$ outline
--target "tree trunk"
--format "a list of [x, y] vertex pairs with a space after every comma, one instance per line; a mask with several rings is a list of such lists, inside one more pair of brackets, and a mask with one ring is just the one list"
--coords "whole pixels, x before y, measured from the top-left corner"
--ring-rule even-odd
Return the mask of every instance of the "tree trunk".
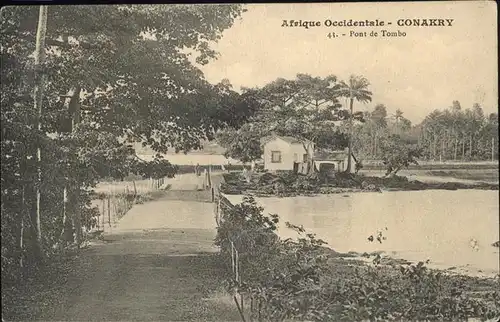
[[346, 171], [347, 173], [351, 173], [352, 164], [351, 159], [352, 152], [352, 148], [353, 122], [353, 105], [354, 99], [351, 94], [350, 101], [350, 111], [349, 130], [348, 149], [348, 160]]
[[[24, 182], [22, 183], [21, 194], [20, 217], [21, 222], [20, 223], [19, 246], [19, 265], [21, 269], [24, 267], [24, 224], [25, 216], [28, 214], [27, 199], [26, 193], [29, 188], [26, 188], [29, 186]], [[23, 144], [22, 147], [20, 166], [20, 171], [21, 177], [23, 181], [27, 179], [27, 154], [28, 152], [25, 144]]]
[[465, 160], [465, 138], [463, 138], [462, 141], [462, 160]]
[[441, 145], [440, 158], [440, 162], [442, 162], [442, 159], [444, 153], [445, 155], [445, 150], [444, 152], [445, 147], [445, 143], [443, 139], [442, 138]]
[[496, 138], [492, 137], [491, 148], [491, 161], [494, 161], [494, 147], [495, 139]]
[[26, 205], [25, 207], [26, 201], [25, 194], [26, 188], [25, 190], [25, 186], [23, 183], [22, 191], [22, 195], [21, 214], [20, 230], [19, 239], [19, 265], [21, 269], [24, 267], [24, 260], [23, 262], [24, 254], [24, 218], [26, 210]]
[[472, 143], [473, 139], [473, 135], [471, 134], [469, 143], [470, 149], [469, 153], [469, 157], [472, 161], [472, 151], [473, 147]]
[[372, 129], [370, 129], [371, 146], [370, 151], [371, 158], [374, 159], [374, 156], [375, 152], [374, 154], [375, 141], [375, 137]]
[[311, 154], [312, 142], [309, 142], [308, 145], [307, 145], [303, 143], [303, 147], [305, 150], [308, 157], [307, 160], [307, 172], [306, 174], [308, 175], [314, 172], [314, 150]]
[[64, 187], [63, 194], [63, 230], [61, 238], [63, 244], [63, 248], [67, 246], [69, 244], [73, 242], [73, 226], [70, 219], [71, 217], [72, 216], [68, 216], [68, 209], [70, 208], [69, 203], [67, 187]]
[[[61, 234], [61, 240], [64, 248], [69, 244], [73, 243], [73, 226], [72, 222], [71, 209], [68, 213], [68, 209], [70, 209], [70, 201], [68, 196], [68, 192], [69, 188], [68, 185], [69, 179], [66, 175], [65, 180], [65, 184], [63, 190], [63, 216], [62, 220], [63, 224], [63, 230]], [[68, 113], [71, 115], [71, 102], [72, 94], [70, 90], [66, 96]], [[68, 131], [71, 132], [71, 122], [68, 120], [64, 120], [64, 132]], [[68, 160], [66, 164], [67, 166], [66, 172], [71, 173], [71, 161]]]
[[455, 138], [454, 151], [454, 160], [457, 160], [458, 143], [458, 140], [459, 139]]
[[[42, 110], [43, 92], [46, 80], [46, 76], [43, 69], [45, 58], [45, 43], [47, 20], [47, 6], [41, 5], [39, 11], [39, 17], [36, 37], [35, 60], [34, 64], [35, 68], [34, 104], [34, 108], [36, 112], [36, 118], [35, 122], [36, 128], [41, 136], [42, 125], [41, 127]], [[37, 257], [41, 258], [42, 254], [41, 212], [41, 194], [42, 172], [42, 161], [41, 146], [38, 142], [37, 153], [37, 184], [35, 184], [36, 206], [35, 222], [36, 246], [35, 253]]]
[[[80, 199], [80, 181], [78, 177], [78, 169], [74, 169], [76, 173], [75, 180], [75, 186], [72, 192], [73, 210], [73, 215], [72, 217], [74, 225], [77, 248], [81, 246], [82, 240], [82, 226], [81, 222]], [[73, 112], [72, 119], [72, 132], [75, 132], [77, 126], [80, 122], [80, 97], [81, 87], [77, 85], [75, 88], [69, 104], [69, 109]], [[77, 153], [76, 147], [73, 148], [72, 156], [74, 160], [73, 166], [78, 166]]]
[[437, 138], [434, 132], [433, 137], [433, 160], [435, 160], [437, 155]]

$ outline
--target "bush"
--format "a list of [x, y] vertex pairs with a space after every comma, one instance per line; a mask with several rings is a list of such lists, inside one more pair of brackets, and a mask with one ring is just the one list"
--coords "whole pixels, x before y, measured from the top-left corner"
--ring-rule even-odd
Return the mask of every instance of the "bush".
[[[291, 319], [315, 321], [362, 320], [466, 320], [471, 317], [492, 318], [500, 316], [500, 294], [495, 288], [497, 282], [458, 276], [448, 276], [426, 268], [423, 262], [413, 265], [380, 265], [380, 256], [374, 257], [374, 265], [368, 266], [358, 262], [330, 256], [333, 251], [324, 249], [325, 242], [308, 233], [304, 229], [287, 223], [288, 227], [299, 232], [299, 240], [281, 240], [275, 233], [279, 220], [276, 214], [266, 216], [252, 197], [245, 196], [243, 202], [233, 207], [223, 207], [224, 219], [218, 230], [216, 240], [226, 263], [231, 263], [231, 240], [239, 253], [241, 284], [232, 279], [227, 282], [229, 292], [242, 294], [250, 303], [252, 317], [259, 321], [280, 321]], [[475, 297], [473, 291], [480, 285], [484, 291]], [[492, 290], [484, 292], [485, 285]]]

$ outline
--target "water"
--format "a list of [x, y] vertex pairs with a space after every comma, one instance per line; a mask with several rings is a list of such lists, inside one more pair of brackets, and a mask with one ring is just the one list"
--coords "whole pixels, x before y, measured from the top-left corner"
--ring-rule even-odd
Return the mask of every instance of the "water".
[[[499, 251], [491, 244], [499, 239], [499, 197], [497, 191], [465, 190], [454, 191], [436, 190], [424, 191], [371, 193], [353, 193], [346, 195], [335, 194], [309, 197], [275, 198], [258, 198], [258, 203], [262, 205], [267, 213], [276, 213], [280, 215], [281, 222], [278, 233], [283, 237], [297, 237], [296, 233], [286, 227], [284, 222], [288, 221], [296, 225], [303, 225], [306, 230], [313, 233], [328, 243], [330, 247], [339, 252], [365, 252], [382, 251], [393, 258], [401, 258], [414, 262], [430, 260], [431, 266], [439, 268], [449, 268], [456, 267], [456, 271], [474, 275], [493, 276], [499, 272]], [[379, 230], [386, 238], [382, 243], [366, 240], [371, 235], [375, 236]], [[228, 196], [231, 201], [237, 202], [241, 201], [241, 196]]]

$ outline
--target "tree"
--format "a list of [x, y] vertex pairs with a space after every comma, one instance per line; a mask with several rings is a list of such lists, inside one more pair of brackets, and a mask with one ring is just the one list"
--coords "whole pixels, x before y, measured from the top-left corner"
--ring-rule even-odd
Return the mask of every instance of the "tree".
[[[47, 16], [48, 6], [40, 6], [37, 30], [36, 35], [36, 43], [34, 59], [35, 75], [36, 78], [34, 86], [34, 108], [37, 116], [35, 121], [37, 130], [41, 132], [42, 126], [42, 118], [43, 114], [42, 107], [43, 94], [46, 80], [46, 74], [43, 72], [45, 60], [45, 40], [47, 28]], [[40, 192], [42, 181], [42, 149], [40, 145], [37, 146], [37, 163], [38, 181], [36, 185], [36, 234], [36, 256], [41, 258], [42, 254], [41, 250], [42, 244], [41, 221], [41, 190]]]
[[353, 128], [354, 112], [353, 108], [354, 100], [357, 100], [359, 102], [366, 103], [371, 101], [372, 92], [368, 90], [369, 83], [367, 79], [361, 76], [350, 75], [352, 76], [349, 79], [348, 83], [342, 81], [337, 92], [338, 95], [344, 97], [349, 98], [349, 108], [350, 112], [349, 117], [349, 131], [348, 154], [349, 155], [348, 162], [346, 172], [350, 173], [352, 168], [351, 161], [352, 152]]
[[[47, 57], [40, 71], [32, 56], [35, 46], [39, 7], [9, 7], [2, 10], [1, 32], [2, 86], [1, 110], [2, 144], [2, 247], [2, 277], [15, 278], [18, 274], [11, 261], [20, 257], [30, 258], [36, 248], [37, 228], [30, 220], [20, 221], [26, 209], [36, 209], [36, 188], [41, 192], [40, 219], [42, 250], [48, 252], [59, 240], [63, 226], [64, 192], [66, 186], [74, 207], [68, 215], [77, 221], [91, 214], [90, 192], [102, 177], [122, 178], [130, 172], [152, 177], [174, 176], [176, 168], [158, 155], [151, 163], [138, 159], [130, 143], [140, 142], [159, 153], [172, 149], [179, 151], [200, 148], [200, 139], [213, 138], [217, 130], [225, 126], [241, 123], [246, 115], [238, 111], [236, 121], [232, 117], [242, 103], [240, 95], [231, 90], [227, 83], [213, 85], [207, 82], [197, 65], [206, 63], [217, 55], [209, 44], [220, 39], [224, 30], [230, 27], [243, 11], [241, 5], [211, 5], [207, 6], [163, 5], [157, 6], [118, 5], [114, 6], [51, 6], [47, 16], [46, 45], [40, 45], [40, 52]], [[44, 112], [38, 124], [32, 95], [40, 72], [46, 76], [43, 99]], [[41, 162], [41, 185], [34, 185], [38, 178], [36, 152], [39, 146], [44, 153]], [[186, 48], [196, 55], [196, 64], [190, 60]], [[68, 94], [73, 103], [67, 105]], [[20, 222], [26, 223], [23, 230]]]
[[383, 158], [383, 163], [386, 167], [386, 172], [385, 176], [395, 176], [402, 168], [407, 167], [411, 164], [418, 164], [417, 160], [421, 155], [421, 149], [413, 145], [406, 144], [399, 135], [391, 135], [382, 147]]
[[232, 128], [220, 132], [217, 136], [217, 142], [226, 149], [225, 156], [237, 159], [243, 162], [252, 162], [261, 158], [263, 151], [261, 145], [261, 135], [258, 130], [254, 129], [254, 124], [249, 123], [242, 126], [240, 129], [236, 130]]
[[378, 155], [378, 147], [382, 138], [387, 127], [387, 110], [385, 105], [381, 104], [377, 104], [374, 109], [372, 113], [370, 113], [370, 119], [374, 125], [370, 127], [371, 132], [370, 135], [372, 138], [373, 145], [372, 148], [372, 156], [375, 157]]
[[[333, 148], [341, 146], [346, 142], [344, 135], [335, 129], [335, 122], [347, 117], [337, 99], [338, 82], [335, 76], [331, 75], [324, 78], [311, 76], [306, 74], [298, 74], [296, 78], [292, 80], [280, 78], [260, 88], [244, 89], [244, 94], [247, 98], [247, 104], [253, 106], [248, 125], [240, 128], [230, 127], [220, 133], [218, 139], [219, 143], [228, 149], [228, 155], [243, 160], [252, 160], [261, 157], [260, 142], [261, 138], [274, 134], [294, 137], [302, 140], [306, 151], [310, 152], [310, 144], [314, 143], [318, 148]], [[308, 169], [313, 170], [314, 155], [309, 155], [308, 159], [309, 165]]]

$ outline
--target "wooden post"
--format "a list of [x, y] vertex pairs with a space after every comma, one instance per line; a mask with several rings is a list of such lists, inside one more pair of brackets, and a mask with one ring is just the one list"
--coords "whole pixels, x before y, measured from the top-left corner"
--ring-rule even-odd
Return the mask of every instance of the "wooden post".
[[212, 187], [211, 190], [211, 201], [212, 203], [215, 202], [215, 194], [214, 187]]

